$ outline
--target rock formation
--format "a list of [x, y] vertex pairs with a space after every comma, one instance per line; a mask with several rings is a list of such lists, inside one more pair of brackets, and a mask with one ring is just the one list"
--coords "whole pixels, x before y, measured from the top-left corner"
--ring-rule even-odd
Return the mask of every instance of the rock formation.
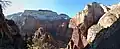
[[[7, 32], [10, 31], [9, 33], [5, 33], [5, 36], [6, 37], [7, 37], [7, 40], [8, 41], [11, 39], [12, 42], [8, 42], [12, 48], [15, 49], [19, 49], [17, 48], [24, 49], [22, 48], [31, 49], [120, 49], [120, 45], [119, 41], [120, 41], [117, 37], [119, 37], [119, 33], [120, 27], [119, 28], [120, 18], [120, 4], [116, 4], [111, 6], [106, 6], [102, 4], [95, 2], [94, 2], [90, 4], [87, 4], [83, 10], [83, 11], [77, 13], [73, 18], [68, 18], [70, 17], [65, 14], [59, 14], [59, 15], [55, 12], [48, 10], [26, 10], [23, 12], [17, 13], [12, 15], [8, 15], [6, 18], [8, 19], [6, 19], [3, 17], [0, 18], [0, 27], [3, 25], [2, 22], [5, 21], [6, 27], [4, 24], [5, 29], [8, 28], [8, 31], [4, 30]], [[1, 33], [1, 38], [0, 40], [4, 41], [6, 38], [4, 38], [3, 37], [4, 34]], [[0, 44], [0, 48], [3, 49], [1, 46], [5, 47], [3, 46], [5, 45]], [[25, 47], [21, 44], [25, 43]], [[1, 11], [1, 16], [3, 16], [2, 12]], [[24, 43], [23, 41], [24, 38]], [[18, 42], [20, 43], [17, 43]]]
[[31, 39], [31, 42], [33, 42], [33, 44], [30, 44], [30, 40], [27, 41], [29, 41], [28, 45], [29, 43], [28, 47], [29, 45], [29, 49], [33, 49], [31, 48], [36, 49], [59, 49], [59, 45], [58, 45], [57, 41], [55, 41], [53, 37], [52, 38], [51, 34], [46, 31], [45, 32], [45, 28], [40, 27], [35, 33], [33, 37], [33, 39]]
[[[77, 47], [79, 49], [84, 48], [87, 44], [87, 40], [86, 40], [88, 32], [87, 32], [89, 28], [90, 27], [94, 24], [96, 24], [100, 18], [100, 16], [101, 18], [104, 13], [104, 10], [99, 3], [93, 2], [92, 4], [88, 4], [83, 11], [78, 13], [77, 16], [73, 17], [70, 21], [69, 27], [73, 28], [74, 30], [73, 29], [73, 34], [71, 35], [73, 35], [71, 39], [72, 40], [73, 40], [73, 43], [77, 46], [73, 46], [73, 47]], [[73, 48], [71, 49], [75, 49], [77, 48]], [[75, 38], [76, 38], [78, 39], [73, 39]], [[74, 35], [75, 33], [76, 35]], [[75, 32], [74, 33], [74, 31], [75, 31]], [[76, 34], [76, 33], [77, 33], [78, 34]], [[74, 36], [75, 36], [75, 37], [74, 38]], [[81, 43], [82, 43], [82, 44], [81, 45]]]
[[[119, 4], [114, 5], [110, 6], [109, 7], [95, 2], [91, 3], [93, 4], [87, 4], [89, 5], [85, 6], [84, 10], [81, 12], [80, 12], [70, 20], [69, 27], [72, 28], [73, 28], [72, 38], [71, 39], [68, 45], [69, 48], [76, 49], [81, 49], [86, 47], [87, 44], [87, 47], [90, 43], [90, 45], [92, 44], [95, 46], [100, 44], [97, 43], [102, 42], [104, 41], [100, 41], [103, 39], [96, 38], [100, 36], [101, 38], [100, 34], [102, 34], [106, 33], [104, 29], [105, 28], [107, 28], [113, 25], [113, 23], [117, 21], [118, 18], [119, 20], [119, 6], [120, 8]], [[104, 36], [106, 37], [110, 36], [109, 35], [109, 33]], [[105, 33], [100, 33], [100, 31], [101, 31], [104, 30], [103, 32]], [[97, 45], [94, 45], [94, 43], [91, 43], [94, 41], [95, 43]], [[97, 49], [101, 49], [100, 48], [97, 47]], [[95, 41], [93, 40], [98, 39]], [[105, 49], [103, 48], [105, 47], [101, 48], [102, 49]]]

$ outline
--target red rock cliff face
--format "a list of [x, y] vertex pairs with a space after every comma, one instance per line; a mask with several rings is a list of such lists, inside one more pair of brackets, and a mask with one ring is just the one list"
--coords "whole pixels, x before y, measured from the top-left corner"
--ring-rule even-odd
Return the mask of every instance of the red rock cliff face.
[[[72, 37], [68, 45], [68, 47], [67, 47], [69, 49], [70, 47], [71, 49], [82, 49], [86, 47], [86, 45], [88, 45], [88, 43], [91, 44], [94, 41], [95, 43], [93, 45], [96, 46], [96, 48], [100, 49], [98, 48], [99, 47], [98, 45], [105, 41], [102, 41], [104, 38], [103, 37], [107, 37], [108, 38], [109, 35], [110, 35], [110, 33], [112, 34], [111, 32], [109, 32], [110, 30], [108, 31], [107, 29], [111, 29], [109, 27], [112, 27], [112, 25], [115, 25], [113, 23], [119, 19], [120, 15], [119, 15], [120, 13], [119, 13], [120, 11], [119, 12], [120, 4], [113, 5], [109, 7], [108, 6], [104, 6], [104, 5], [94, 2], [92, 4], [89, 4], [85, 7], [85, 9], [81, 12], [78, 13], [76, 16], [73, 17], [72, 19], [70, 19], [69, 26], [70, 28], [73, 28], [73, 33], [72, 33]], [[103, 37], [100, 38], [98, 36], [100, 36], [100, 35], [97, 35], [99, 33], [99, 34], [102, 34]], [[107, 28], [106, 30], [107, 30], [107, 32], [105, 31], [105, 29], [102, 28]], [[103, 31], [102, 33], [98, 32], [102, 30]], [[107, 35], [103, 35], [103, 32]], [[98, 38], [98, 40], [95, 40], [96, 38]], [[109, 32], [109, 34], [107, 34]], [[102, 48], [103, 49], [104, 46]], [[100, 43], [98, 44], [98, 43]], [[105, 47], [105, 48], [107, 48]], [[117, 10], [117, 11], [116, 11]], [[103, 30], [102, 29], [103, 29]], [[104, 31], [103, 30], [104, 30]], [[94, 40], [95, 40], [95, 41]], [[96, 44], [97, 43], [97, 44]], [[95, 45], [94, 45], [95, 44]], [[102, 45], [101, 45], [102, 46]], [[98, 47], [97, 47], [98, 46]], [[110, 46], [111, 47], [111, 46]], [[113, 48], [113, 47], [112, 47]], [[93, 49], [93, 48], [92, 49]]]
[[70, 23], [69, 26], [70, 28], [74, 28], [73, 29], [72, 37], [70, 43], [73, 43], [68, 45], [71, 47], [73, 48], [71, 49], [81, 49], [85, 47], [88, 43], [87, 40], [87, 36], [88, 32], [87, 32], [89, 27], [93, 26], [92, 25], [97, 23], [100, 18], [100, 16], [101, 18], [104, 13], [104, 10], [99, 3], [93, 2], [92, 4], [88, 4], [83, 11], [78, 13], [76, 16], [71, 19], [69, 23]]

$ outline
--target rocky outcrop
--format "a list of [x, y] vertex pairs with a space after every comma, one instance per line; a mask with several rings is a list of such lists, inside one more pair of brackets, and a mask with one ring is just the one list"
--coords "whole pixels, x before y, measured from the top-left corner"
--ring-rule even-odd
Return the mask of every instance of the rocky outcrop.
[[80, 49], [81, 49], [85, 47], [88, 43], [86, 37], [87, 39], [88, 30], [92, 25], [97, 24], [98, 21], [102, 16], [105, 12], [104, 11], [105, 7], [103, 10], [103, 8], [99, 3], [93, 2], [92, 4], [88, 4], [84, 9], [83, 11], [78, 13], [75, 17], [73, 17], [70, 21], [69, 27], [73, 28], [74, 30], [73, 31], [71, 40], [72, 40], [74, 44], [70, 44], [73, 45], [70, 47], [74, 47], [71, 49], [77, 49], [75, 48]]
[[[29, 48], [27, 49], [59, 49], [58, 43], [57, 43], [51, 35], [51, 34], [44, 30], [46, 29], [42, 27], [40, 27], [35, 33], [32, 39], [27, 40], [28, 42], [28, 46]], [[32, 43], [34, 44], [31, 44]]]
[[[120, 30], [119, 26], [120, 22], [120, 18], [118, 18], [117, 21], [116, 21], [109, 27], [99, 30], [97, 35], [95, 39], [91, 44], [89, 48], [86, 49], [95, 49], [93, 48], [98, 49], [119, 49], [120, 48], [119, 45], [120, 47], [119, 42], [120, 40], [116, 37], [119, 37], [119, 30]], [[94, 29], [96, 29], [95, 27]]]
[[[88, 35], [89, 37], [94, 37], [93, 39], [95, 39], [95, 37], [94, 36], [90, 36], [89, 34], [92, 34], [92, 32], [94, 32], [94, 34], [93, 35], [96, 35], [97, 33], [99, 33], [100, 30], [102, 30], [103, 28], [107, 28], [113, 25], [114, 22], [116, 22], [118, 18], [119, 19], [119, 13], [120, 12], [119, 9], [116, 9], [119, 8], [119, 4], [116, 5], [110, 6], [113, 7], [114, 6], [114, 8], [110, 8], [109, 11], [108, 11], [102, 16], [96, 25], [93, 25], [92, 27], [89, 28], [89, 30], [88, 30]], [[118, 10], [117, 13], [114, 12], [115, 10]], [[94, 29], [93, 31], [92, 29]], [[95, 29], [97, 29], [96, 31]], [[90, 38], [89, 39], [90, 39]], [[90, 41], [90, 40], [89, 40]], [[92, 42], [92, 41], [91, 41]]]
[[99, 24], [94, 24], [96, 25], [92, 25], [88, 30], [87, 40], [89, 44], [90, 42], [90, 45], [92, 41], [93, 42], [97, 35], [98, 34], [100, 33], [98, 32], [104, 28]]
[[[91, 45], [89, 49], [94, 49], [92, 48], [99, 49], [119, 49], [119, 42], [116, 42], [120, 40], [116, 37], [119, 37], [119, 29], [120, 31], [119, 26], [119, 20], [120, 20], [119, 16], [119, 12], [120, 12], [118, 8], [120, 7], [119, 4], [114, 5], [110, 6], [113, 8], [109, 8], [111, 9], [103, 15], [98, 22], [99, 23], [96, 25], [94, 26], [98, 27], [100, 26], [102, 27], [98, 28], [99, 30], [97, 32], [97, 35], [95, 39], [94, 37], [95, 41], [94, 39], [93, 43], [91, 43]], [[93, 29], [97, 29], [97, 28], [94, 27]], [[92, 34], [95, 35], [96, 33]], [[97, 26], [98, 24], [99, 24], [99, 26]], [[95, 32], [94, 30], [93, 32]], [[101, 28], [103, 29], [100, 29]]]
[[87, 36], [87, 32], [86, 32], [88, 29], [90, 27], [94, 24], [96, 24], [100, 18], [100, 16], [101, 18], [104, 13], [104, 12], [103, 8], [98, 4], [100, 3], [93, 2], [92, 5], [87, 5], [88, 7], [88, 14], [84, 16], [84, 18], [85, 16], [84, 21], [80, 27], [82, 35], [83, 34], [86, 38]]
[[[119, 12], [120, 4], [115, 5], [111, 6], [111, 9], [103, 15], [101, 19], [99, 21], [100, 25], [106, 28], [111, 26], [120, 16], [120, 14], [119, 16], [120, 12], [119, 14], [120, 10]], [[113, 7], [114, 7], [114, 8], [113, 9]]]
[[[66, 32], [67, 34], [66, 34], [62, 36], [60, 34], [55, 37], [49, 32], [49, 30], [46, 30], [48, 28], [41, 27], [35, 32], [33, 37], [28, 37], [26, 36], [27, 37], [27, 40], [26, 41], [27, 41], [27, 47], [28, 47], [28, 49], [60, 49], [60, 48], [63, 48], [67, 46], [67, 44], [71, 36], [70, 35], [72, 35], [70, 34], [70, 35], [68, 34], [71, 30], [67, 30], [67, 32]], [[56, 38], [58, 38], [57, 40]], [[68, 35], [69, 35], [69, 36]], [[70, 36], [70, 37], [69, 36]], [[63, 38], [64, 37], [64, 38]]]
[[[69, 48], [76, 49], [81, 49], [86, 47], [86, 45], [88, 45], [92, 43], [96, 38], [100, 36], [99, 34], [103, 34], [107, 32], [101, 33], [99, 32], [104, 30], [105, 32], [104, 28], [107, 28], [113, 25], [114, 22], [117, 21], [117, 18], [118, 20], [120, 15], [119, 14], [120, 10], [119, 12], [119, 6], [120, 8], [119, 4], [114, 5], [110, 6], [107, 6], [94, 2], [91, 4], [87, 4], [89, 5], [85, 6], [84, 10], [76, 14], [78, 15], [74, 16], [71, 20], [70, 18], [69, 26], [70, 28], [74, 28], [73, 29], [72, 37], [68, 45]], [[99, 41], [98, 39], [97, 41]]]

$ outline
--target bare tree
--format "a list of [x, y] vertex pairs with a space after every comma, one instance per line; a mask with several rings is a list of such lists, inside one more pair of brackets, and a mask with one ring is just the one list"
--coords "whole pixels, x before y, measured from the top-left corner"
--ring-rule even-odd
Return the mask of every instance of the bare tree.
[[5, 0], [0, 0], [0, 3], [3, 9], [4, 9], [12, 3], [11, 1]]

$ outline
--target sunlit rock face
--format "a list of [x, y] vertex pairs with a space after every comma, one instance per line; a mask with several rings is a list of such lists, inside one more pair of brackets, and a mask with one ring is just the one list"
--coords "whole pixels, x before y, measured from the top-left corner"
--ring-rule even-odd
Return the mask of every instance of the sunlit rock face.
[[[96, 34], [98, 34], [101, 29], [111, 27], [109, 26], [113, 25], [114, 22], [117, 21], [118, 18], [120, 17], [119, 14], [120, 11], [119, 10], [120, 5], [118, 4], [114, 4], [116, 5], [108, 6], [101, 6], [104, 7], [103, 10], [104, 8], [105, 13], [99, 20], [97, 24], [92, 26], [88, 29], [87, 41], [89, 42], [93, 42], [94, 38], [95, 40]], [[107, 8], [105, 8], [105, 7], [106, 7]], [[106, 9], [106, 12], [105, 10]], [[93, 32], [94, 32], [94, 33], [93, 34]]]
[[[73, 48], [71, 49], [76, 49], [76, 48], [80, 49], [85, 47], [86, 46], [88, 42], [86, 42], [90, 40], [87, 40], [91, 38], [92, 37], [90, 36], [94, 36], [91, 40], [93, 41], [95, 37], [96, 36], [92, 34], [92, 35], [91, 34], [89, 35], [88, 36], [89, 32], [92, 33], [89, 31], [88, 30], [92, 25], [97, 24], [99, 20], [103, 15], [105, 12], [109, 11], [109, 8], [108, 7], [98, 3], [94, 2], [90, 4], [89, 4], [86, 6], [84, 7], [86, 8], [82, 9], [84, 10], [76, 14], [76, 16], [74, 16], [71, 20], [70, 18], [69, 27], [72, 28], [73, 28], [72, 38], [71, 39], [70, 44], [72, 40], [72, 43], [75, 43], [73, 44], [68, 45]], [[75, 34], [77, 35], [74, 35]], [[78, 39], [75, 39], [76, 38]]]
[[[96, 34], [98, 34], [101, 29], [111, 27], [109, 26], [113, 25], [114, 22], [117, 21], [118, 18], [120, 17], [119, 14], [120, 11], [119, 10], [120, 5], [118, 4], [114, 4], [116, 5], [108, 6], [104, 6], [104, 8], [103, 8], [105, 12], [105, 13], [99, 20], [97, 24], [92, 26], [88, 29], [88, 33], [87, 38], [88, 36], [87, 40], [90, 42], [93, 42], [94, 38], [95, 40]], [[103, 7], [103, 6], [102, 5], [102, 7]], [[107, 8], [105, 8], [105, 7], [106, 7]], [[106, 12], [105, 10], [106, 9]], [[94, 33], [93, 34], [93, 32], [94, 32]]]
[[[102, 29], [111, 27], [115, 21], [117, 21], [120, 16], [120, 10], [119, 12], [120, 6], [120, 4], [116, 4], [111, 6], [105, 6], [105, 5], [94, 2], [90, 4], [89, 4], [86, 6], [84, 7], [86, 8], [82, 9], [84, 10], [76, 14], [76, 16], [74, 16], [71, 20], [70, 18], [69, 26], [70, 28], [74, 28], [73, 29], [72, 37], [69, 43], [67, 48], [69, 47], [73, 49], [79, 49], [84, 48], [86, 43], [89, 44], [87, 43], [91, 44], [95, 39], [97, 35], [97, 37], [101, 36], [96, 34], [100, 34], [100, 32]], [[84, 44], [81, 44], [82, 43]]]
[[117, 19], [116, 14], [114, 14], [107, 12], [109, 13], [105, 13], [102, 18], [101, 18], [99, 22], [101, 26], [103, 26], [105, 28], [110, 27], [118, 18]]
[[120, 9], [120, 4], [116, 4], [116, 5], [109, 6], [111, 7], [109, 11], [105, 13], [99, 21], [100, 25], [104, 27], [105, 28], [110, 27], [120, 16], [120, 12], [119, 7]]
[[[87, 41], [95, 46], [95, 48], [100, 49], [106, 48], [113, 49], [119, 49], [118, 44], [120, 42], [114, 42], [116, 41], [120, 41], [114, 36], [119, 36], [116, 34], [119, 34], [119, 23], [120, 17], [119, 19], [120, 15], [119, 16], [120, 8], [119, 10], [120, 5], [118, 4], [114, 4], [116, 5], [112, 5], [108, 7], [109, 6], [105, 6], [109, 8], [109, 10], [105, 12], [105, 13], [99, 20], [97, 24], [91, 26], [88, 30]], [[116, 39], [114, 40], [112, 42], [112, 39]], [[111, 45], [114, 44], [114, 46]], [[100, 44], [103, 43], [105, 44]], [[91, 49], [93, 49], [92, 47]], [[114, 29], [115, 28], [117, 29]], [[106, 45], [108, 46], [105, 46]]]
[[[74, 26], [75, 24], [77, 26], [82, 23], [87, 23], [89, 24], [87, 25], [92, 25], [88, 23], [92, 23], [93, 23], [99, 20], [99, 19], [104, 13], [105, 12], [108, 10], [107, 7], [101, 4], [94, 2], [91, 4], [87, 4], [89, 5], [85, 6], [84, 10], [82, 10], [82, 11], [77, 13], [76, 16], [74, 16], [71, 20], [71, 21], [69, 25], [72, 26], [72, 22]], [[88, 21], [90, 22], [87, 22]]]
[[88, 43], [92, 43], [95, 39], [100, 30], [103, 29], [102, 25], [101, 27], [100, 24], [94, 24], [96, 25], [92, 25], [88, 30], [88, 32], [87, 39]]
[[[119, 12], [120, 8], [119, 10], [120, 5], [118, 4], [114, 4], [116, 5], [112, 5], [108, 7], [109, 6], [105, 6], [109, 8], [108, 11], [106, 11], [104, 15], [99, 19], [98, 23], [90, 27], [88, 30], [87, 40], [88, 42], [93, 44], [97, 46], [96, 47], [97, 49], [108, 48], [109, 47], [111, 49], [115, 49], [119, 47], [113, 47], [118, 45], [116, 44], [115, 44], [112, 40], [112, 43], [110, 39], [111, 39], [114, 39], [112, 38], [117, 39], [112, 36], [110, 35], [118, 36], [116, 34], [120, 31], [117, 30], [120, 30], [118, 29], [120, 28], [115, 26], [119, 26], [119, 18], [120, 16], [119, 14], [120, 10]], [[99, 43], [103, 43], [104, 41], [104, 44], [108, 44], [110, 46], [104, 46]], [[103, 39], [107, 38], [110, 40], [105, 40]], [[114, 43], [114, 46], [111, 46], [111, 44], [113, 44]], [[112, 28], [117, 28], [115, 30]], [[119, 31], [117, 32], [115, 32], [115, 31]], [[104, 47], [99, 47], [102, 46]], [[116, 24], [117, 22], [118, 24]], [[119, 40], [115, 40], [117, 41]]]

